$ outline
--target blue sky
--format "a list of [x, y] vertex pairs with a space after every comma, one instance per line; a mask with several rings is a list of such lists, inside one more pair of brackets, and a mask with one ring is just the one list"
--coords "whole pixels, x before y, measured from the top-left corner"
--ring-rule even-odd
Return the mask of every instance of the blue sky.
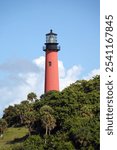
[[[49, 0], [1, 0], [0, 3], [0, 67], [0, 95], [3, 95], [4, 92], [8, 92], [1, 102], [1, 110], [7, 105], [18, 101], [14, 100], [15, 99], [23, 98], [27, 93], [25, 92], [18, 97], [13, 95], [14, 87], [19, 88], [19, 85], [24, 85], [27, 80], [26, 75], [28, 76], [30, 75], [26, 73], [36, 73], [38, 77], [38, 71], [41, 66], [44, 62], [44, 53], [42, 49], [45, 42], [45, 34], [48, 33], [51, 29], [58, 34], [58, 41], [61, 47], [61, 51], [59, 53], [59, 58], [61, 67], [61, 79], [64, 79], [64, 82], [68, 80], [70, 81], [70, 78], [65, 78], [65, 74], [69, 74], [72, 79], [74, 75], [74, 81], [82, 78], [86, 76], [90, 75], [93, 70], [99, 70], [99, 52], [100, 46], [99, 39], [100, 29], [99, 25], [100, 13], [99, 0]], [[39, 84], [35, 84], [34, 88], [25, 90], [28, 92], [32, 89], [38, 91], [35, 87]], [[41, 84], [40, 89], [43, 88], [40, 79], [38, 79], [39, 83]], [[44, 70], [39, 74], [43, 75]], [[34, 78], [32, 76], [27, 79]], [[69, 84], [65, 84], [64, 87]], [[72, 70], [70, 73], [70, 69]]]

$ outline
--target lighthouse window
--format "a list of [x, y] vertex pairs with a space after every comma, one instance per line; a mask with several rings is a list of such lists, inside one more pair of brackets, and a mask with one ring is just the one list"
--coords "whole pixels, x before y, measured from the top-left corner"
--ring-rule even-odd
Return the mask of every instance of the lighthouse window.
[[50, 60], [49, 62], [49, 66], [52, 66], [52, 62]]

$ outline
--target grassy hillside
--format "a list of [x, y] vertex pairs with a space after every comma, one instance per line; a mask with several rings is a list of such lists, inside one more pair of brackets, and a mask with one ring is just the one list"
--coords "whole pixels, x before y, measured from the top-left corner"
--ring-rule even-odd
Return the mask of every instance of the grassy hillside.
[[5, 150], [9, 149], [10, 145], [15, 144], [21, 142], [26, 135], [27, 135], [28, 131], [26, 128], [22, 127], [18, 128], [8, 128], [5, 133], [3, 138], [1, 139], [0, 137], [0, 150], [2, 150], [7, 149]]

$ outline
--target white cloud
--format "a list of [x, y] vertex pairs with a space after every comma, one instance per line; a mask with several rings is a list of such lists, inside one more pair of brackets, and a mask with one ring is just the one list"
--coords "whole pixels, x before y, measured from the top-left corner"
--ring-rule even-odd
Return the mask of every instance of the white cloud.
[[81, 66], [78, 66], [74, 65], [73, 67], [65, 71], [65, 75], [61, 77], [60, 78], [60, 90], [64, 89], [65, 87], [70, 85], [72, 83], [79, 79], [79, 76], [82, 70]]
[[[45, 58], [46, 57], [42, 56], [38, 58], [33, 60], [32, 62], [26, 63], [29, 61], [22, 60], [24, 61], [20, 64], [21, 61], [15, 61], [10, 64], [8, 63], [10, 62], [0, 65], [0, 70], [5, 76], [5, 78], [1, 77], [3, 78], [0, 83], [1, 84], [0, 91], [0, 96], [1, 100], [0, 104], [0, 116], [4, 108], [17, 103], [21, 102], [21, 101], [26, 99], [28, 93], [33, 91], [34, 92], [39, 96], [44, 93], [44, 78], [45, 62]], [[75, 65], [68, 69], [65, 68], [62, 61], [59, 60], [58, 64], [59, 68], [60, 86], [60, 90], [64, 89], [64, 88], [77, 80], [78, 80], [82, 70], [82, 67], [78, 65]], [[94, 69], [87, 77], [84, 78], [88, 79], [93, 76], [93, 75], [98, 74], [99, 70], [97, 69], [98, 70]], [[13, 68], [12, 65], [15, 64], [15, 65]], [[5, 74], [5, 70], [7, 73]], [[19, 70], [17, 69], [18, 67], [19, 69]]]
[[38, 58], [33, 60], [33, 63], [37, 65], [40, 69], [44, 70], [45, 64], [45, 58], [46, 57], [42, 56]]
[[59, 72], [59, 78], [61, 78], [65, 77], [65, 68], [62, 61], [59, 60], [58, 62]]
[[100, 69], [95, 69], [91, 71], [87, 76], [83, 77], [83, 79], [88, 80], [97, 75], [100, 75]]
[[[20, 65], [20, 69], [19, 66], [19, 60], [17, 64], [16, 61], [14, 61], [15, 65], [19, 70], [15, 67], [11, 68], [11, 65], [7, 64], [7, 63], [0, 65], [1, 66], [0, 71], [4, 71], [4, 73], [6, 77], [4, 80], [1, 80], [0, 94], [1, 100], [0, 104], [1, 108], [0, 113], [1, 116], [2, 111], [4, 108], [17, 103], [21, 102], [21, 101], [26, 99], [28, 93], [33, 91], [34, 92], [39, 96], [43, 93], [44, 85], [43, 86], [44, 80], [44, 57], [40, 57], [38, 60], [39, 60], [39, 63], [37, 63], [37, 60], [36, 58], [33, 62], [27, 63], [22, 64], [23, 66]], [[24, 60], [23, 62], [25, 62]], [[34, 69], [33, 67], [34, 65]], [[23, 67], [23, 69], [21, 68]], [[28, 70], [27, 68], [28, 66]], [[27, 69], [24, 69], [25, 68]]]

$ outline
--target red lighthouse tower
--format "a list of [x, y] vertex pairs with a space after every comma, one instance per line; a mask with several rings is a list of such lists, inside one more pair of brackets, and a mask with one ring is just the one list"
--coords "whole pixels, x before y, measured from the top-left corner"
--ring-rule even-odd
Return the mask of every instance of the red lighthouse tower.
[[49, 91], [56, 90], [54, 91], [59, 91], [59, 80], [58, 65], [58, 51], [61, 49], [58, 47], [57, 38], [57, 34], [53, 33], [51, 29], [50, 32], [51, 33], [46, 34], [46, 41], [45, 45], [46, 45], [43, 50], [44, 50], [46, 54], [44, 55], [46, 55], [45, 58], [45, 93], [47, 93]]

